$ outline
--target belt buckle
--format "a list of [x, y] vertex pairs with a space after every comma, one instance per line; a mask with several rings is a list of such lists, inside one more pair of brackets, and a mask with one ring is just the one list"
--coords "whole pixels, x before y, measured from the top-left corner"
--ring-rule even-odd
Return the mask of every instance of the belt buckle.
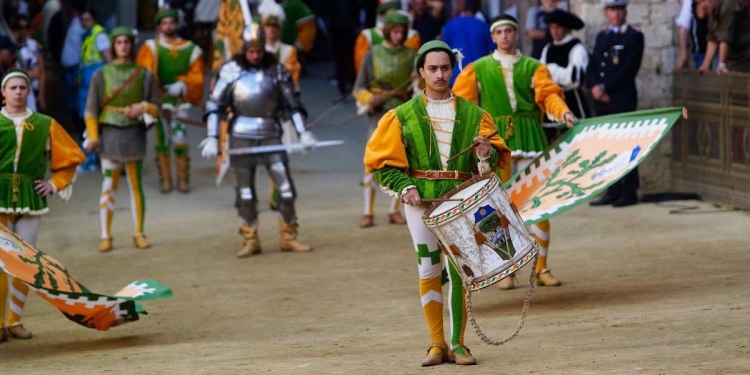
[[454, 172], [454, 180], [459, 180], [459, 171], [457, 170], [452, 171]]
[[430, 180], [436, 180], [438, 179], [438, 175], [437, 171], [431, 170], [427, 170], [425, 173], [427, 179]]

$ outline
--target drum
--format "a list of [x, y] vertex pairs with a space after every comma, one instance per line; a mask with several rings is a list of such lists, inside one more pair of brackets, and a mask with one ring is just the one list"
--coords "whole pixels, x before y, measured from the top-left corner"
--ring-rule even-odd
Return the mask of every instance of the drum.
[[475, 291], [490, 286], [511, 275], [527, 264], [531, 263], [538, 252], [539, 246], [530, 230], [525, 226], [516, 207], [510, 200], [498, 177], [491, 172], [468, 180], [446, 194], [441, 198], [453, 200], [434, 204], [423, 214], [423, 221], [440, 243], [443, 251], [458, 270], [464, 283], [469, 291]]

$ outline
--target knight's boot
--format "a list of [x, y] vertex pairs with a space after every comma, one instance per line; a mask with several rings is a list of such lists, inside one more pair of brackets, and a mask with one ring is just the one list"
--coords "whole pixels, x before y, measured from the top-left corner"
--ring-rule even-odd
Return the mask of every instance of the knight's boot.
[[185, 193], [190, 191], [189, 181], [190, 157], [186, 154], [176, 155], [177, 179], [177, 187], [180, 192]]
[[298, 229], [298, 223], [287, 224], [283, 219], [279, 218], [280, 246], [281, 251], [308, 252], [313, 249], [309, 246], [297, 241]]
[[160, 192], [164, 194], [171, 192], [173, 188], [172, 184], [171, 171], [171, 160], [169, 152], [157, 152], [157, 156], [156, 163], [159, 175], [160, 187]]
[[259, 239], [258, 234], [258, 225], [256, 221], [256, 224], [252, 226], [242, 223], [241, 224], [239, 232], [243, 237], [243, 246], [241, 250], [237, 253], [237, 258], [243, 258], [253, 256], [261, 253], [261, 248]]

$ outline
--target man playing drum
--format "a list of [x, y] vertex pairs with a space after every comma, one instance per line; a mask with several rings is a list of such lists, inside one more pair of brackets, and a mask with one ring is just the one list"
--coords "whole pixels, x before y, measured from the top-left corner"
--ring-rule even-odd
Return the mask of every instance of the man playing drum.
[[[503, 182], [508, 181], [514, 172], [524, 169], [549, 146], [541, 124], [541, 117], [545, 114], [556, 122], [566, 122], [571, 128], [576, 118], [566, 105], [562, 89], [554, 83], [546, 66], [536, 59], [523, 55], [516, 47], [518, 28], [515, 18], [505, 15], [497, 18], [490, 27], [493, 40], [498, 47], [493, 53], [470, 64], [459, 75], [454, 85], [454, 93], [480, 105], [492, 115], [500, 135], [506, 140], [512, 152], [512, 162], [502, 169], [500, 175]], [[554, 278], [547, 267], [546, 259], [550, 238], [550, 222], [546, 220], [531, 226], [540, 247], [536, 270], [538, 284], [546, 286], [560, 286], [560, 281]], [[514, 278], [509, 277], [498, 283], [499, 289], [514, 289]]]
[[[422, 46], [415, 57], [417, 71], [427, 84], [423, 94], [387, 112], [381, 119], [367, 145], [364, 160], [365, 166], [385, 192], [398, 197], [406, 204], [405, 215], [417, 255], [420, 293], [424, 313], [432, 340], [422, 366], [434, 366], [450, 360], [462, 365], [477, 364], [475, 359], [463, 344], [463, 336], [466, 323], [465, 291], [457, 270], [448, 262], [450, 312], [451, 322], [451, 351], [446, 345], [443, 329], [443, 302], [441, 276], [445, 262], [437, 242], [421, 219], [427, 207], [421, 200], [438, 198], [475, 174], [490, 172], [496, 167], [506, 167], [510, 158], [510, 151], [498, 135], [484, 138], [496, 129], [489, 114], [467, 100], [454, 96], [448, 85], [456, 59], [455, 53], [442, 41], [430, 41]], [[467, 153], [449, 162], [449, 158], [474, 143], [480, 143], [475, 152]]]

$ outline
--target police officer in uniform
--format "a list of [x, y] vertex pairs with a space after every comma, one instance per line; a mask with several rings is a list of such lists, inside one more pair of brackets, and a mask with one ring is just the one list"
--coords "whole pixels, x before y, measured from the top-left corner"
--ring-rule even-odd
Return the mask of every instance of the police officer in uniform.
[[[587, 80], [594, 102], [596, 115], [600, 116], [628, 112], [636, 110], [637, 104], [637, 92], [635, 79], [640, 67], [644, 49], [644, 36], [642, 32], [626, 22], [628, 0], [602, 0], [605, 17], [609, 23], [607, 27], [598, 33], [591, 61], [588, 67]], [[637, 191], [639, 187], [639, 176], [636, 168], [610, 187], [604, 196], [597, 200], [591, 202], [591, 206], [611, 205], [615, 207], [622, 207], [637, 204]]]

